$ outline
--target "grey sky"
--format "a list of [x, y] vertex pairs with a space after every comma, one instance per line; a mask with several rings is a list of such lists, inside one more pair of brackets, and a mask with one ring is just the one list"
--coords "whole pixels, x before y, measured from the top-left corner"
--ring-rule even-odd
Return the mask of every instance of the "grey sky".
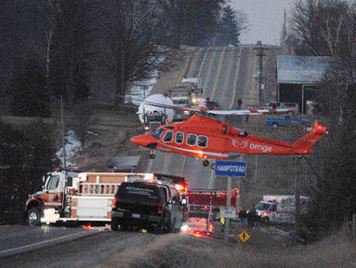
[[288, 10], [287, 11], [287, 19], [289, 12], [293, 7], [296, 0], [231, 0], [231, 5], [234, 9], [238, 9], [243, 11], [247, 15], [247, 19], [249, 24], [249, 30], [241, 34], [240, 39], [241, 43], [251, 43], [255, 44], [259, 40], [266, 44], [279, 45], [280, 35], [282, 29], [284, 9]]

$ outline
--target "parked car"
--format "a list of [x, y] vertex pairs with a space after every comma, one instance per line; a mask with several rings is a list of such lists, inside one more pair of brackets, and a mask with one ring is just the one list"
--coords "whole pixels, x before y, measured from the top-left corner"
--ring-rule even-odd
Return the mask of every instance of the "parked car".
[[183, 205], [180, 199], [180, 195], [175, 189], [173, 185], [154, 182], [135, 181], [137, 182], [125, 182], [120, 185], [113, 201], [112, 214], [111, 229], [115, 231], [119, 230], [124, 230], [130, 227], [136, 227], [139, 229], [145, 229], [159, 233], [166, 232], [175, 232], [179, 230], [183, 219]]
[[283, 117], [268, 117], [265, 122], [267, 124], [266, 125], [274, 127], [287, 126], [295, 126], [306, 127], [310, 127], [312, 126], [312, 122], [310, 120], [306, 119], [301, 119], [292, 115], [287, 115]]
[[221, 108], [221, 107], [217, 102], [213, 101], [207, 101], [207, 106], [208, 110], [220, 110]]
[[270, 109], [271, 107], [275, 109], [276, 108], [288, 108], [292, 110], [293, 112], [298, 113], [299, 113], [299, 105], [297, 103], [289, 102], [271, 102], [267, 104], [267, 105]]

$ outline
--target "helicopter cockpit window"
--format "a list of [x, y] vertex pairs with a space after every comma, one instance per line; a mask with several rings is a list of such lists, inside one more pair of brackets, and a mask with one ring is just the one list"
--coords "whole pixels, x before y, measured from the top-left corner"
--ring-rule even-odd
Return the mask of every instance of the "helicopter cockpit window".
[[207, 147], [208, 138], [205, 136], [198, 136], [198, 146], [201, 147]]
[[188, 145], [192, 146], [196, 145], [197, 137], [195, 134], [188, 134], [186, 142]]
[[177, 144], [181, 144], [183, 141], [184, 137], [184, 133], [182, 132], [177, 132], [175, 138], [175, 140]]
[[154, 130], [151, 135], [155, 138], [157, 139], [161, 139], [159, 138], [161, 137], [163, 132], [164, 132], [164, 129], [163, 128], [159, 128], [155, 130]]
[[165, 133], [163, 140], [165, 142], [171, 142], [173, 138], [173, 131], [169, 130]]

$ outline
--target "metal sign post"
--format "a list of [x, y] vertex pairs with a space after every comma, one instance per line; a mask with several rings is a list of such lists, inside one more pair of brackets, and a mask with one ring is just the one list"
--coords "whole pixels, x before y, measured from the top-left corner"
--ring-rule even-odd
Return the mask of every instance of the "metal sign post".
[[[226, 206], [228, 209], [231, 205], [231, 185], [232, 181], [231, 180], [231, 176], [228, 176], [227, 181], [227, 193]], [[227, 241], [228, 241], [229, 232], [230, 224], [230, 218], [226, 218], [225, 221], [224, 236], [224, 240]]]
[[[215, 174], [218, 176], [227, 176], [227, 192], [226, 207], [226, 211], [229, 211], [231, 207], [231, 192], [232, 184], [231, 177], [233, 176], [238, 177], [242, 176], [246, 176], [247, 166], [246, 162], [231, 161], [227, 161], [217, 160], [214, 168], [215, 170]], [[224, 212], [223, 215], [225, 217], [224, 230], [224, 238], [227, 242], [229, 236], [230, 222], [230, 218], [234, 217], [228, 213]]]

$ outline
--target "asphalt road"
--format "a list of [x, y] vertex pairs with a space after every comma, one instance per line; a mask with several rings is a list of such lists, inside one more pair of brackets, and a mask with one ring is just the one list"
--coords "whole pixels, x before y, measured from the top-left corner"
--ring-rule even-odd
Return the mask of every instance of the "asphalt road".
[[[242, 99], [243, 103], [249, 103], [251, 98], [257, 94], [253, 81], [254, 65], [255, 60], [253, 48], [245, 46], [233, 48], [220, 48], [215, 47], [201, 48], [196, 52], [186, 73], [185, 77], [201, 77], [203, 86], [203, 95], [219, 103], [223, 109], [236, 109], [238, 97]], [[189, 179], [189, 187], [192, 189], [226, 189], [226, 178], [222, 178], [216, 179], [213, 170], [209, 167], [204, 167], [200, 159], [189, 158], [180, 155], [157, 152], [155, 160], [149, 160], [145, 170], [147, 172], [156, 172], [184, 176]], [[233, 187], [237, 185], [238, 181], [234, 179]]]
[[[160, 236], [152, 234], [133, 232], [119, 232], [84, 230], [80, 228], [49, 228], [48, 232], [44, 232], [42, 227], [29, 229], [17, 226], [12, 228], [9, 235], [6, 235], [6, 230], [0, 227], [1, 239], [1, 248], [11, 248], [17, 245], [11, 245], [12, 240], [15, 244], [24, 242], [20, 238], [27, 240], [26, 244], [29, 246], [34, 244], [39, 241], [46, 242], [52, 237], [52, 242], [46, 246], [38, 248], [33, 247], [31, 251], [21, 252], [17, 254], [6, 257], [0, 257], [0, 267], [82, 267], [98, 265], [102, 263], [114, 254], [153, 242], [153, 241]], [[60, 238], [65, 232], [67, 237], [73, 236], [66, 241], [54, 241], [54, 237]], [[85, 234], [79, 238], [73, 235], [83, 231]], [[18, 235], [13, 234], [15, 230], [18, 230]]]

